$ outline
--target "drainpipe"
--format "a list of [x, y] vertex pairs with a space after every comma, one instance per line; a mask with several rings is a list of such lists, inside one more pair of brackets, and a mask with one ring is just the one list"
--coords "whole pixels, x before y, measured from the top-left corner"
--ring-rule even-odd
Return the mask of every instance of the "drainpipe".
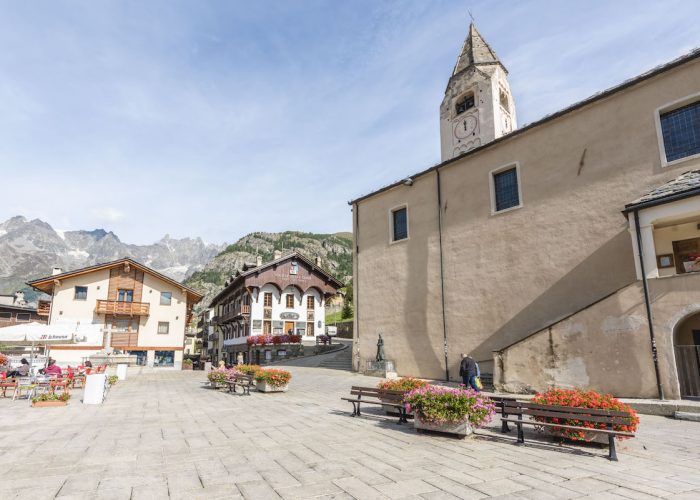
[[442, 232], [442, 201], [440, 175], [439, 169], [436, 169], [437, 194], [438, 216], [439, 249], [440, 271], [441, 300], [443, 327], [444, 349], [445, 377], [446, 381], [449, 381], [448, 345], [447, 327], [445, 305], [444, 276], [444, 262], [443, 255]]
[[660, 376], [657, 347], [653, 324], [652, 309], [646, 273], [644, 263], [642, 245], [642, 238], [641, 234], [638, 210], [634, 210], [634, 215], [635, 227], [638, 250], [638, 256], [643, 285], [645, 305], [647, 314], [650, 338], [652, 354], [657, 385], [658, 396], [661, 401], [665, 399]]
[[358, 372], [360, 372], [361, 366], [360, 367], [361, 361], [359, 354], [360, 337], [359, 310], [359, 246], [358, 242], [359, 234], [359, 203], [352, 206], [354, 222], [354, 242], [355, 246], [354, 251], [354, 257], [356, 265], [354, 267], [352, 281], [353, 279], [354, 323], [354, 327], [357, 334], [355, 340], [357, 344], [352, 347], [356, 348], [358, 361], [357, 368]]

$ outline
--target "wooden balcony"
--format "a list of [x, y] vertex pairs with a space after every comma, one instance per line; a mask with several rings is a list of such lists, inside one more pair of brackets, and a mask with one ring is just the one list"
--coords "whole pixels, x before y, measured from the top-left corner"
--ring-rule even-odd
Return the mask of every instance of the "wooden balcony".
[[115, 348], [120, 349], [132, 348], [138, 345], [138, 332], [134, 331], [127, 332], [113, 332], [111, 335], [111, 347]]
[[99, 314], [135, 316], [148, 316], [150, 304], [141, 302], [127, 302], [104, 300], [99, 300], [98, 298], [95, 312]]
[[46, 300], [39, 300], [38, 305], [37, 311], [37, 315], [42, 316], [49, 316], [50, 310], [51, 302]]
[[220, 324], [229, 322], [242, 317], [250, 315], [251, 306], [243, 304], [239, 307], [232, 310], [218, 317], [218, 323]]

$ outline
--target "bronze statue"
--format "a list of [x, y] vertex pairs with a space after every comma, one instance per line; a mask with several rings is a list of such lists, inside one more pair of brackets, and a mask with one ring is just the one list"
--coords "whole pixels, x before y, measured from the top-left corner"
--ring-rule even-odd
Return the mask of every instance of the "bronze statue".
[[384, 342], [381, 333], [379, 333], [379, 335], [377, 345], [377, 349], [376, 360], [377, 362], [381, 362], [385, 360], [384, 346]]

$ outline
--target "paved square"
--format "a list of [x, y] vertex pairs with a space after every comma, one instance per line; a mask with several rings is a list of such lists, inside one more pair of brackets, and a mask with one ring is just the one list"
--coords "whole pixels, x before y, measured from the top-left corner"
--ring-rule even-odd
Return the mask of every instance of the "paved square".
[[115, 386], [103, 406], [83, 406], [76, 396], [68, 407], [35, 409], [23, 402], [0, 399], [0, 451], [4, 459], [0, 479], [0, 498], [128, 499], [199, 498], [294, 499], [298, 498], [417, 499], [476, 498], [494, 497], [543, 499], [552, 498], [700, 498], [700, 423], [642, 416], [638, 438], [618, 443], [619, 463], [608, 462], [605, 449], [591, 446], [562, 446], [538, 440], [516, 447], [514, 434], [500, 435], [498, 421], [465, 440], [416, 433], [411, 425], [399, 426], [393, 418], [380, 417], [377, 409], [360, 418], [350, 418], [351, 405], [340, 400], [352, 385], [374, 385], [378, 380], [334, 369], [291, 367], [294, 377], [288, 394], [235, 395], [203, 388], [204, 372], [165, 372], [134, 375]]

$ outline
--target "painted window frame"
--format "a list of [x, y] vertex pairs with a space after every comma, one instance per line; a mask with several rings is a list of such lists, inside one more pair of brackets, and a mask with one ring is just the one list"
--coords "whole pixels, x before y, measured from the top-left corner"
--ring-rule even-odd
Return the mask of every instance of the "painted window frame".
[[306, 299], [307, 305], [306, 303], [307, 310], [315, 310], [315, 296], [311, 295], [307, 295]]
[[[390, 245], [396, 244], [408, 241], [410, 238], [410, 219], [408, 207], [408, 204], [405, 203], [400, 205], [393, 207], [389, 209], [388, 217], [389, 221], [389, 241]], [[398, 240], [394, 240], [394, 213], [404, 208], [406, 212], [406, 237]]]
[[288, 309], [293, 309], [295, 306], [295, 298], [294, 293], [285, 293], [285, 308]]
[[[74, 288], [74, 295], [73, 300], [75, 300], [86, 301], [87, 299], [88, 292], [88, 288], [89, 287], [85, 286], [76, 285]], [[84, 289], [84, 297], [82, 298], [78, 296], [78, 289]]]
[[670, 161], [667, 161], [667, 158], [661, 123], [661, 115], [691, 104], [700, 103], [700, 92], [688, 95], [682, 98], [665, 104], [657, 108], [654, 113], [654, 117], [656, 129], [657, 140], [662, 168], [675, 166], [684, 162], [700, 159], [700, 153]]
[[[159, 321], [157, 327], [157, 334], [160, 335], [168, 335], [169, 333], [169, 328], [170, 322], [164, 321]], [[166, 329], [165, 333], [161, 331], [161, 326], [162, 326], [165, 325]]]
[[[498, 215], [522, 208], [524, 205], [522, 191], [522, 180], [520, 162], [516, 161], [501, 166], [490, 171], [489, 174], [490, 199], [491, 205], [491, 216]], [[500, 210], [496, 210], [496, 205], [495, 178], [496, 175], [515, 168], [516, 172], [516, 176], [518, 191], [518, 205]]]
[[[160, 300], [159, 304], [162, 306], [171, 306], [173, 298], [172, 297], [172, 292], [160, 292]], [[167, 295], [168, 297], [167, 303], [164, 303], [164, 295]]]

